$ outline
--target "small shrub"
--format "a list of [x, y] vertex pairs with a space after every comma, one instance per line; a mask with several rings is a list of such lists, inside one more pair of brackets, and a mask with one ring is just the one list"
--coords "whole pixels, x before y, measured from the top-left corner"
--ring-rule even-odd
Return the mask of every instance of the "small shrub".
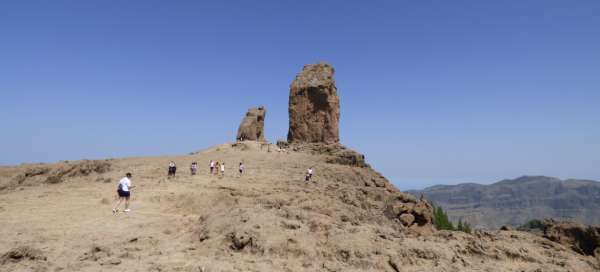
[[471, 234], [472, 230], [472, 229], [469, 223], [468, 222], [464, 222], [461, 220], [460, 219], [456, 228], [456, 230], [461, 231], [466, 233]]
[[434, 221], [434, 226], [439, 230], [455, 230], [455, 228], [451, 221], [449, 220], [447, 215], [444, 211], [440, 206], [434, 206], [434, 215], [433, 213]]

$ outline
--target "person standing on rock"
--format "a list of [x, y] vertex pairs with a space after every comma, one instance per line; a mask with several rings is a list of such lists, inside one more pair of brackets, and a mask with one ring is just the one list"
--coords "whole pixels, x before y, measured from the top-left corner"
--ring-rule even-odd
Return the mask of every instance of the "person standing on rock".
[[130, 191], [134, 186], [131, 185], [131, 181], [132, 175], [131, 173], [126, 173], [126, 176], [120, 180], [118, 186], [117, 190], [118, 196], [118, 200], [115, 206], [112, 211], [115, 215], [118, 211], [118, 209], [123, 200], [125, 200], [125, 207], [124, 212], [128, 212], [130, 211], [129, 207]]
[[212, 160], [210, 160], [209, 164], [210, 174], [214, 174], [213, 173], [215, 166], [215, 162]]

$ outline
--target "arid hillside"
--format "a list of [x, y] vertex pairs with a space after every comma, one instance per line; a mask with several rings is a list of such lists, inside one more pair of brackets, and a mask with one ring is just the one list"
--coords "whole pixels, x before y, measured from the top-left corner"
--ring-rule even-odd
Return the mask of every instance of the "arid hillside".
[[[431, 223], [431, 207], [428, 202], [400, 192], [383, 177], [361, 161], [361, 156], [338, 145], [298, 145], [280, 153], [276, 146], [250, 142], [225, 144], [185, 156], [130, 158], [95, 161], [79, 161], [0, 168], [0, 271], [391, 271], [598, 271], [600, 266], [598, 258], [577, 253], [569, 247], [529, 233], [513, 231], [477, 231], [473, 234], [434, 230]], [[127, 172], [133, 172], [132, 212], [113, 215], [111, 211], [115, 201], [117, 182]], [[209, 174], [207, 165], [210, 159], [226, 163], [225, 177]], [[167, 179], [167, 166], [170, 161], [175, 161], [178, 167], [177, 177]], [[304, 182], [304, 172], [313, 165], [316, 173], [311, 183]], [[195, 160], [200, 166], [198, 175], [191, 177], [188, 167]], [[240, 177], [236, 167], [240, 161], [246, 164], [246, 173]]]

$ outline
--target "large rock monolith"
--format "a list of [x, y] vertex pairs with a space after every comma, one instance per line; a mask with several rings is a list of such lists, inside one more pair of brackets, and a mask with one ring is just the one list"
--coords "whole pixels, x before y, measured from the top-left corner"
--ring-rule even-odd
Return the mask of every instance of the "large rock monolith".
[[334, 69], [330, 64], [324, 63], [313, 64], [305, 65], [303, 69], [296, 77], [292, 83], [290, 88], [289, 105], [289, 123], [288, 142], [293, 143], [339, 143], [339, 131], [340, 105], [334, 78]]
[[242, 121], [239, 127], [237, 135], [236, 140], [265, 141], [264, 130], [264, 122], [266, 114], [266, 109], [262, 106], [249, 109], [246, 115]]

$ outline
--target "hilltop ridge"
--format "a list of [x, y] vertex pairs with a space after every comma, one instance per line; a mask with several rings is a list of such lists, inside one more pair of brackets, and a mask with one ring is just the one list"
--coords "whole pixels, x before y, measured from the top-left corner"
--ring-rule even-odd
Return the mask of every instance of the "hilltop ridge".
[[[305, 146], [278, 152], [275, 145], [266, 146], [256, 141], [220, 145], [191, 155], [129, 158], [95, 161], [81, 161], [9, 167], [0, 172], [0, 217], [0, 269], [6, 271], [326, 271], [541, 271], [594, 271], [600, 267], [594, 257], [581, 255], [558, 243], [524, 232], [497, 232], [477, 231], [472, 235], [459, 232], [435, 231], [428, 220], [429, 204], [400, 191], [370, 167], [338, 164], [332, 157], [336, 152]], [[133, 183], [138, 186], [133, 192], [132, 212], [113, 215], [110, 210], [114, 200], [116, 182], [126, 171], [134, 174]], [[210, 159], [226, 162], [227, 170], [224, 177], [208, 174], [207, 164]], [[179, 167], [177, 178], [166, 178], [166, 166], [172, 159]], [[315, 167], [315, 183], [303, 182], [303, 173], [310, 165]], [[186, 169], [192, 161], [197, 161], [201, 167], [198, 175], [192, 177]], [[247, 173], [239, 177], [234, 166], [242, 160], [246, 165]], [[63, 177], [57, 182], [48, 178], [56, 175]]]
[[589, 180], [568, 179], [564, 180], [552, 177], [542, 176], [523, 176], [513, 179], [506, 179], [487, 185], [471, 183], [452, 185], [433, 186], [420, 190], [412, 190], [408, 192], [419, 195], [423, 194], [426, 198], [443, 207], [453, 221], [464, 220], [482, 228], [498, 228], [504, 225], [518, 226], [532, 219], [538, 219], [551, 218], [574, 221], [590, 225], [600, 225], [600, 182]]

